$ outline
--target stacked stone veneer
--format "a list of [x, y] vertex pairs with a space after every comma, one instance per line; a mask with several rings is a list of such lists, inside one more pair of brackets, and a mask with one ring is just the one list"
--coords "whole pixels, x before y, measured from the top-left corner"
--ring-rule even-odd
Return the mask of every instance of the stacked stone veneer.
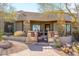
[[54, 32], [52, 31], [48, 31], [48, 42], [53, 42], [54, 40]]
[[[30, 43], [37, 42], [38, 42], [37, 36], [38, 38], [38, 33], [33, 31], [28, 31], [27, 36], [27, 42], [32, 42]], [[54, 40], [54, 32], [52, 31], [48, 31], [48, 43], [55, 41]]]
[[37, 32], [29, 31], [28, 30], [27, 37], [27, 42], [37, 42]]

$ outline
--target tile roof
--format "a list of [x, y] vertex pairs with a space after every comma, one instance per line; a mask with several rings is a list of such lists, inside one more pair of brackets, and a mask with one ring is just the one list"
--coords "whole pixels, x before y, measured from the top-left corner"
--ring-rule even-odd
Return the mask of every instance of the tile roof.
[[61, 19], [62, 15], [66, 21], [71, 21], [71, 16], [67, 15], [69, 14], [61, 15], [59, 19], [58, 17], [58, 14], [50, 14], [46, 15], [41, 13], [31, 12], [18, 11], [17, 14], [16, 18], [17, 18], [15, 21], [28, 20], [43, 21], [55, 21]]

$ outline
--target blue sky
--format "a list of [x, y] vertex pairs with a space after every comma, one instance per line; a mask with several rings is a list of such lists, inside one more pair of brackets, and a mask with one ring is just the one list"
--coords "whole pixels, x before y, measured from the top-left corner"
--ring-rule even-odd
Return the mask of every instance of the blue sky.
[[[39, 12], [39, 5], [38, 7], [37, 3], [12, 3], [12, 6], [15, 7], [15, 8], [17, 11], [22, 10], [29, 12]], [[64, 5], [61, 6], [64, 8]], [[58, 3], [57, 5], [59, 5]], [[72, 6], [73, 8], [73, 5]], [[72, 11], [73, 11], [73, 10], [72, 9]]]
[[15, 7], [17, 11], [20, 10], [29, 11], [34, 12], [38, 12], [39, 10], [37, 9], [39, 9], [37, 4], [35, 3], [14, 3], [11, 5]]

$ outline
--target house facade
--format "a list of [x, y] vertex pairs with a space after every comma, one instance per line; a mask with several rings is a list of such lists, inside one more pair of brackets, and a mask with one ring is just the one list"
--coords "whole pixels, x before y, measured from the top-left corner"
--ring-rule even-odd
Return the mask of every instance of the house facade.
[[[50, 38], [52, 36], [50, 35], [51, 31], [57, 31], [58, 30], [58, 24], [57, 23], [58, 20], [64, 19], [66, 24], [64, 25], [64, 32], [63, 32], [64, 34], [68, 34], [69, 35], [71, 34], [72, 30], [71, 30], [72, 26], [71, 26], [71, 21], [72, 19], [71, 19], [71, 16], [68, 15], [68, 14], [65, 14], [63, 15], [62, 14], [59, 16], [59, 14], [48, 14], [47, 16], [46, 14], [42, 14], [42, 13], [36, 13], [36, 12], [25, 12], [25, 11], [19, 11], [17, 12], [16, 19], [13, 21], [12, 22], [6, 22], [4, 20], [0, 20], [0, 23], [1, 24], [0, 27], [2, 31], [4, 31], [4, 33], [11, 33], [11, 34], [17, 31], [24, 31], [25, 33], [29, 33], [29, 34], [26, 35], [27, 35], [30, 41], [30, 37], [31, 39], [35, 39], [33, 41], [37, 41], [38, 36], [40, 36], [40, 35], [37, 35], [37, 33], [36, 32], [40, 32], [42, 37], [43, 36], [43, 38], [45, 37], [45, 38], [47, 37], [47, 38]], [[32, 33], [32, 35], [30, 34], [30, 32], [35, 32], [36, 34], [34, 35], [34, 33]], [[51, 41], [51, 39], [47, 39], [47, 41], [46, 42]], [[46, 41], [44, 39], [42, 41]], [[38, 40], [38, 41], [41, 41], [41, 40]], [[33, 37], [31, 38], [31, 36]], [[35, 36], [35, 38], [33, 38]], [[32, 40], [31, 40], [32, 41]]]
[[18, 11], [17, 15], [17, 19], [16, 19], [14, 24], [15, 26], [14, 27], [14, 31], [23, 31], [28, 32], [28, 30], [33, 31], [38, 31], [42, 32], [51, 31], [57, 31], [57, 20], [60, 20], [62, 16], [63, 17], [65, 17], [62, 19], [66, 19], [65, 20], [66, 25], [64, 25], [64, 33], [71, 33], [71, 17], [67, 14], [66, 14], [63, 16], [64, 15], [60, 16], [60, 17], [59, 19], [57, 14], [44, 15], [41, 13], [30, 12]]

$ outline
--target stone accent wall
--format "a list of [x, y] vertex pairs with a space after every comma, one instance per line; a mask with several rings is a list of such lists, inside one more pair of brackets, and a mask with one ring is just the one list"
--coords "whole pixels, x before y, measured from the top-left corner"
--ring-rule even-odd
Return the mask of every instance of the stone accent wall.
[[27, 37], [27, 42], [37, 42], [37, 32], [29, 31], [28, 30]]
[[27, 32], [30, 30], [30, 20], [25, 21], [23, 22], [24, 26], [24, 31]]
[[54, 36], [53, 31], [48, 31], [48, 42], [53, 42], [54, 41], [54, 37], [52, 36]]

